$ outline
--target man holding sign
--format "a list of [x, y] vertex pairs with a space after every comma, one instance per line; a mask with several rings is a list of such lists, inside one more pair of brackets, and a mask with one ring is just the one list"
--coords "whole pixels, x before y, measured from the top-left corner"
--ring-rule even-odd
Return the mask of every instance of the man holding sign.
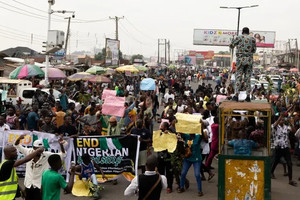
[[[49, 157], [54, 154], [54, 153], [42, 151], [38, 154], [36, 154], [30, 162], [27, 162], [25, 176], [24, 185], [26, 188], [26, 200], [30, 200], [34, 199], [37, 200], [41, 199], [41, 189], [42, 175], [45, 170], [49, 169], [49, 165], [48, 160]], [[15, 142], [15, 146], [18, 150], [20, 152], [26, 156], [37, 150], [39, 148], [43, 148], [44, 146], [43, 142], [40, 140], [35, 140], [33, 143], [33, 148], [27, 148], [23, 147], [20, 143], [20, 141], [24, 139], [26, 135], [21, 135]], [[66, 157], [65, 152], [63, 145], [65, 141], [64, 141], [60, 137], [59, 142], [61, 149], [60, 157], [62, 158]]]

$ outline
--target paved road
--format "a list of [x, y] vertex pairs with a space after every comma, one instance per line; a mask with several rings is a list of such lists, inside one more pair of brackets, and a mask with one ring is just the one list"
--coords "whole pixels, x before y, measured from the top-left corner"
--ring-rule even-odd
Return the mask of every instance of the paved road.
[[[197, 197], [197, 187], [195, 178], [193, 172], [193, 168], [190, 169], [187, 177], [190, 181], [190, 188], [186, 192], [179, 194], [175, 191], [173, 193], [167, 194], [166, 191], [162, 191], [161, 199], [166, 200], [199, 199], [216, 200], [218, 195], [217, 194], [218, 190], [217, 189], [218, 178], [217, 171], [217, 166], [218, 164], [216, 160], [214, 160], [212, 166], [216, 168], [214, 171], [217, 175], [209, 182], [203, 180], [202, 184], [204, 195], [203, 197]], [[279, 164], [275, 172], [276, 179], [272, 181], [272, 200], [281, 200], [285, 199], [292, 200], [299, 200], [299, 188], [288, 185], [288, 178], [283, 176], [283, 167]], [[130, 197], [126, 197], [123, 195], [124, 191], [129, 184], [129, 183], [125, 178], [121, 177], [118, 182], [118, 185], [112, 185], [112, 183], [107, 183], [103, 185], [105, 189], [102, 193], [102, 199], [119, 200], [126, 200], [137, 199], [137, 196]], [[71, 194], [65, 194], [61, 193], [61, 200], [87, 200], [92, 198], [84, 197], [75, 197]], [[300, 176], [300, 167], [295, 165], [296, 161], [294, 158], [294, 164], [293, 168], [294, 180], [298, 179]], [[196, 89], [197, 85], [196, 83], [192, 83], [193, 89]], [[156, 123], [155, 128], [159, 127]], [[172, 187], [176, 188], [175, 183]], [[300, 182], [297, 181], [299, 185], [300, 187]], [[212, 83], [212, 81], [209, 82]]]

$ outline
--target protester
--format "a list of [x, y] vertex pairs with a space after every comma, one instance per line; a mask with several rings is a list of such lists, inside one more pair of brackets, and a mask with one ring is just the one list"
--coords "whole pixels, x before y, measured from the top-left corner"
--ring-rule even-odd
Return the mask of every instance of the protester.
[[142, 173], [145, 173], [145, 168], [147, 157], [147, 148], [148, 144], [152, 141], [151, 139], [151, 135], [149, 130], [145, 128], [143, 128], [143, 121], [142, 119], [138, 119], [137, 122], [137, 127], [132, 129], [131, 132], [131, 134], [140, 136], [140, 138], [139, 138], [141, 145], [140, 143], [139, 160], [138, 167], [140, 167], [142, 169]]
[[157, 158], [153, 155], [152, 155], [147, 158], [146, 166], [146, 170], [145, 173], [134, 178], [124, 192], [124, 195], [127, 196], [134, 195], [138, 190], [138, 193], [139, 199], [152, 200], [159, 200], [160, 198], [161, 190], [167, 188], [167, 181], [165, 176], [157, 174], [156, 169], [158, 162], [157, 163]]
[[[11, 146], [5, 146], [4, 149], [4, 159], [0, 165], [0, 193], [1, 199], [15, 199], [15, 197], [20, 197], [20, 189], [22, 194], [24, 198], [26, 194], [24, 190], [19, 187], [18, 182], [18, 178], [16, 170], [16, 166], [17, 167], [31, 160], [36, 156], [42, 153], [44, 150], [42, 147], [38, 148], [34, 151], [27, 155], [23, 158], [19, 160], [16, 160], [18, 156], [16, 147]], [[40, 194], [39, 192], [39, 198], [37, 199], [40, 199]]]
[[80, 179], [84, 179], [86, 181], [90, 180], [91, 181], [93, 185], [90, 188], [90, 189], [93, 193], [93, 197], [95, 200], [101, 198], [100, 191], [101, 188], [98, 185], [97, 176], [96, 178], [95, 171], [95, 167], [96, 167], [98, 171], [102, 174], [102, 178], [107, 180], [100, 166], [92, 160], [88, 154], [84, 154], [81, 158], [82, 158], [82, 162], [80, 165], [76, 166], [76, 174], [80, 176], [79, 177]]
[[[183, 165], [182, 174], [181, 172], [180, 188], [178, 188], [178, 193], [181, 193], [185, 191], [184, 187], [185, 183], [186, 176], [192, 164], [194, 168], [194, 172], [196, 179], [197, 182], [198, 196], [203, 196], [201, 179], [200, 175], [201, 161], [202, 161], [200, 149], [201, 137], [201, 135], [197, 134], [181, 134], [182, 137], [185, 141], [185, 146], [186, 148], [190, 148], [191, 155], [187, 155], [184, 160]], [[207, 135], [203, 133], [203, 137], [207, 139]]]
[[45, 200], [59, 200], [60, 198], [60, 191], [61, 187], [66, 193], [70, 193], [72, 190], [73, 185], [74, 181], [75, 171], [75, 166], [72, 166], [69, 172], [70, 174], [69, 182], [67, 184], [66, 182], [62, 175], [58, 173], [58, 170], [61, 169], [62, 165], [62, 161], [60, 156], [56, 154], [52, 154], [54, 155], [49, 156], [48, 161], [50, 167], [51, 168], [43, 172], [42, 177], [42, 199]]
[[284, 124], [284, 115], [282, 112], [281, 114], [276, 122], [272, 125], [272, 129], [274, 129], [274, 133], [275, 153], [275, 157], [273, 165], [272, 163], [271, 174], [272, 178], [275, 178], [274, 172], [279, 162], [281, 157], [283, 156], [287, 163], [288, 169], [289, 184], [296, 187], [297, 183], [296, 182], [292, 180], [292, 165], [291, 156], [288, 145], [288, 131], [289, 127], [288, 126]]
[[[26, 200], [36, 199], [39, 200], [41, 196], [40, 197], [41, 189], [41, 183], [42, 173], [49, 168], [48, 162], [48, 158], [52, 155], [55, 153], [53, 153], [44, 151], [39, 154], [36, 155], [31, 161], [26, 163], [26, 169], [25, 176], [24, 185], [26, 189]], [[44, 143], [40, 140], [35, 140], [33, 143], [33, 148], [24, 148], [20, 143], [20, 141], [24, 139], [26, 135], [21, 135], [16, 141], [14, 145], [17, 149], [20, 152], [26, 156], [30, 154], [39, 148], [44, 148]], [[64, 141], [61, 138], [59, 141], [61, 149], [61, 154], [57, 154], [62, 158], [63, 158], [67, 155], [65, 155], [65, 150], [63, 146]]]
[[236, 62], [236, 67], [237, 69], [235, 73], [236, 81], [236, 89], [234, 99], [236, 101], [238, 101], [238, 95], [240, 91], [242, 85], [245, 81], [247, 87], [246, 92], [247, 92], [247, 96], [246, 101], [250, 101], [251, 86], [251, 82], [250, 82], [252, 70], [253, 62], [253, 55], [256, 51], [256, 45], [255, 38], [249, 36], [249, 28], [245, 27], [242, 31], [242, 35], [238, 36], [231, 41], [230, 48], [232, 48], [237, 47], [236, 54], [237, 59]]

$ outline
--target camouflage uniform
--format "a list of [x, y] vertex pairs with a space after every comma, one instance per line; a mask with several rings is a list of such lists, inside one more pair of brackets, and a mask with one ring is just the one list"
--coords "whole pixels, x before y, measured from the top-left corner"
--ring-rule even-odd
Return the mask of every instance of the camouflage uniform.
[[255, 38], [245, 34], [238, 36], [231, 41], [230, 48], [232, 48], [237, 47], [236, 54], [236, 75], [235, 73], [236, 81], [236, 88], [235, 92], [238, 93], [240, 90], [244, 82], [246, 85], [246, 91], [247, 95], [249, 95], [251, 91], [251, 77], [253, 62], [253, 55], [256, 51], [256, 42]]

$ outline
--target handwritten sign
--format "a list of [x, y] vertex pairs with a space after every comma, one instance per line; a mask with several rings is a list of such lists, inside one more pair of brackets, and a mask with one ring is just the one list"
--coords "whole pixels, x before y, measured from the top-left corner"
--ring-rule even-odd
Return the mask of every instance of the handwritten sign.
[[105, 99], [110, 96], [116, 96], [116, 92], [118, 91], [114, 90], [111, 90], [105, 89], [102, 94], [102, 99]]
[[180, 133], [184, 133], [193, 134], [197, 133], [201, 134], [201, 126], [200, 119], [203, 117], [200, 115], [194, 115], [188, 114], [178, 113], [175, 115], [178, 122], [176, 123], [175, 128], [176, 126], [176, 131]]
[[176, 149], [177, 145], [177, 139], [176, 134], [172, 133], [162, 133], [162, 131], [160, 130], [153, 132], [153, 147], [155, 152], [159, 152], [161, 151], [168, 150], [169, 153], [173, 153]]
[[110, 97], [106, 97], [106, 98], [103, 105], [102, 106], [102, 113], [106, 115], [111, 115], [121, 117], [123, 117], [125, 109], [124, 104], [125, 106], [125, 97], [108, 96]]

